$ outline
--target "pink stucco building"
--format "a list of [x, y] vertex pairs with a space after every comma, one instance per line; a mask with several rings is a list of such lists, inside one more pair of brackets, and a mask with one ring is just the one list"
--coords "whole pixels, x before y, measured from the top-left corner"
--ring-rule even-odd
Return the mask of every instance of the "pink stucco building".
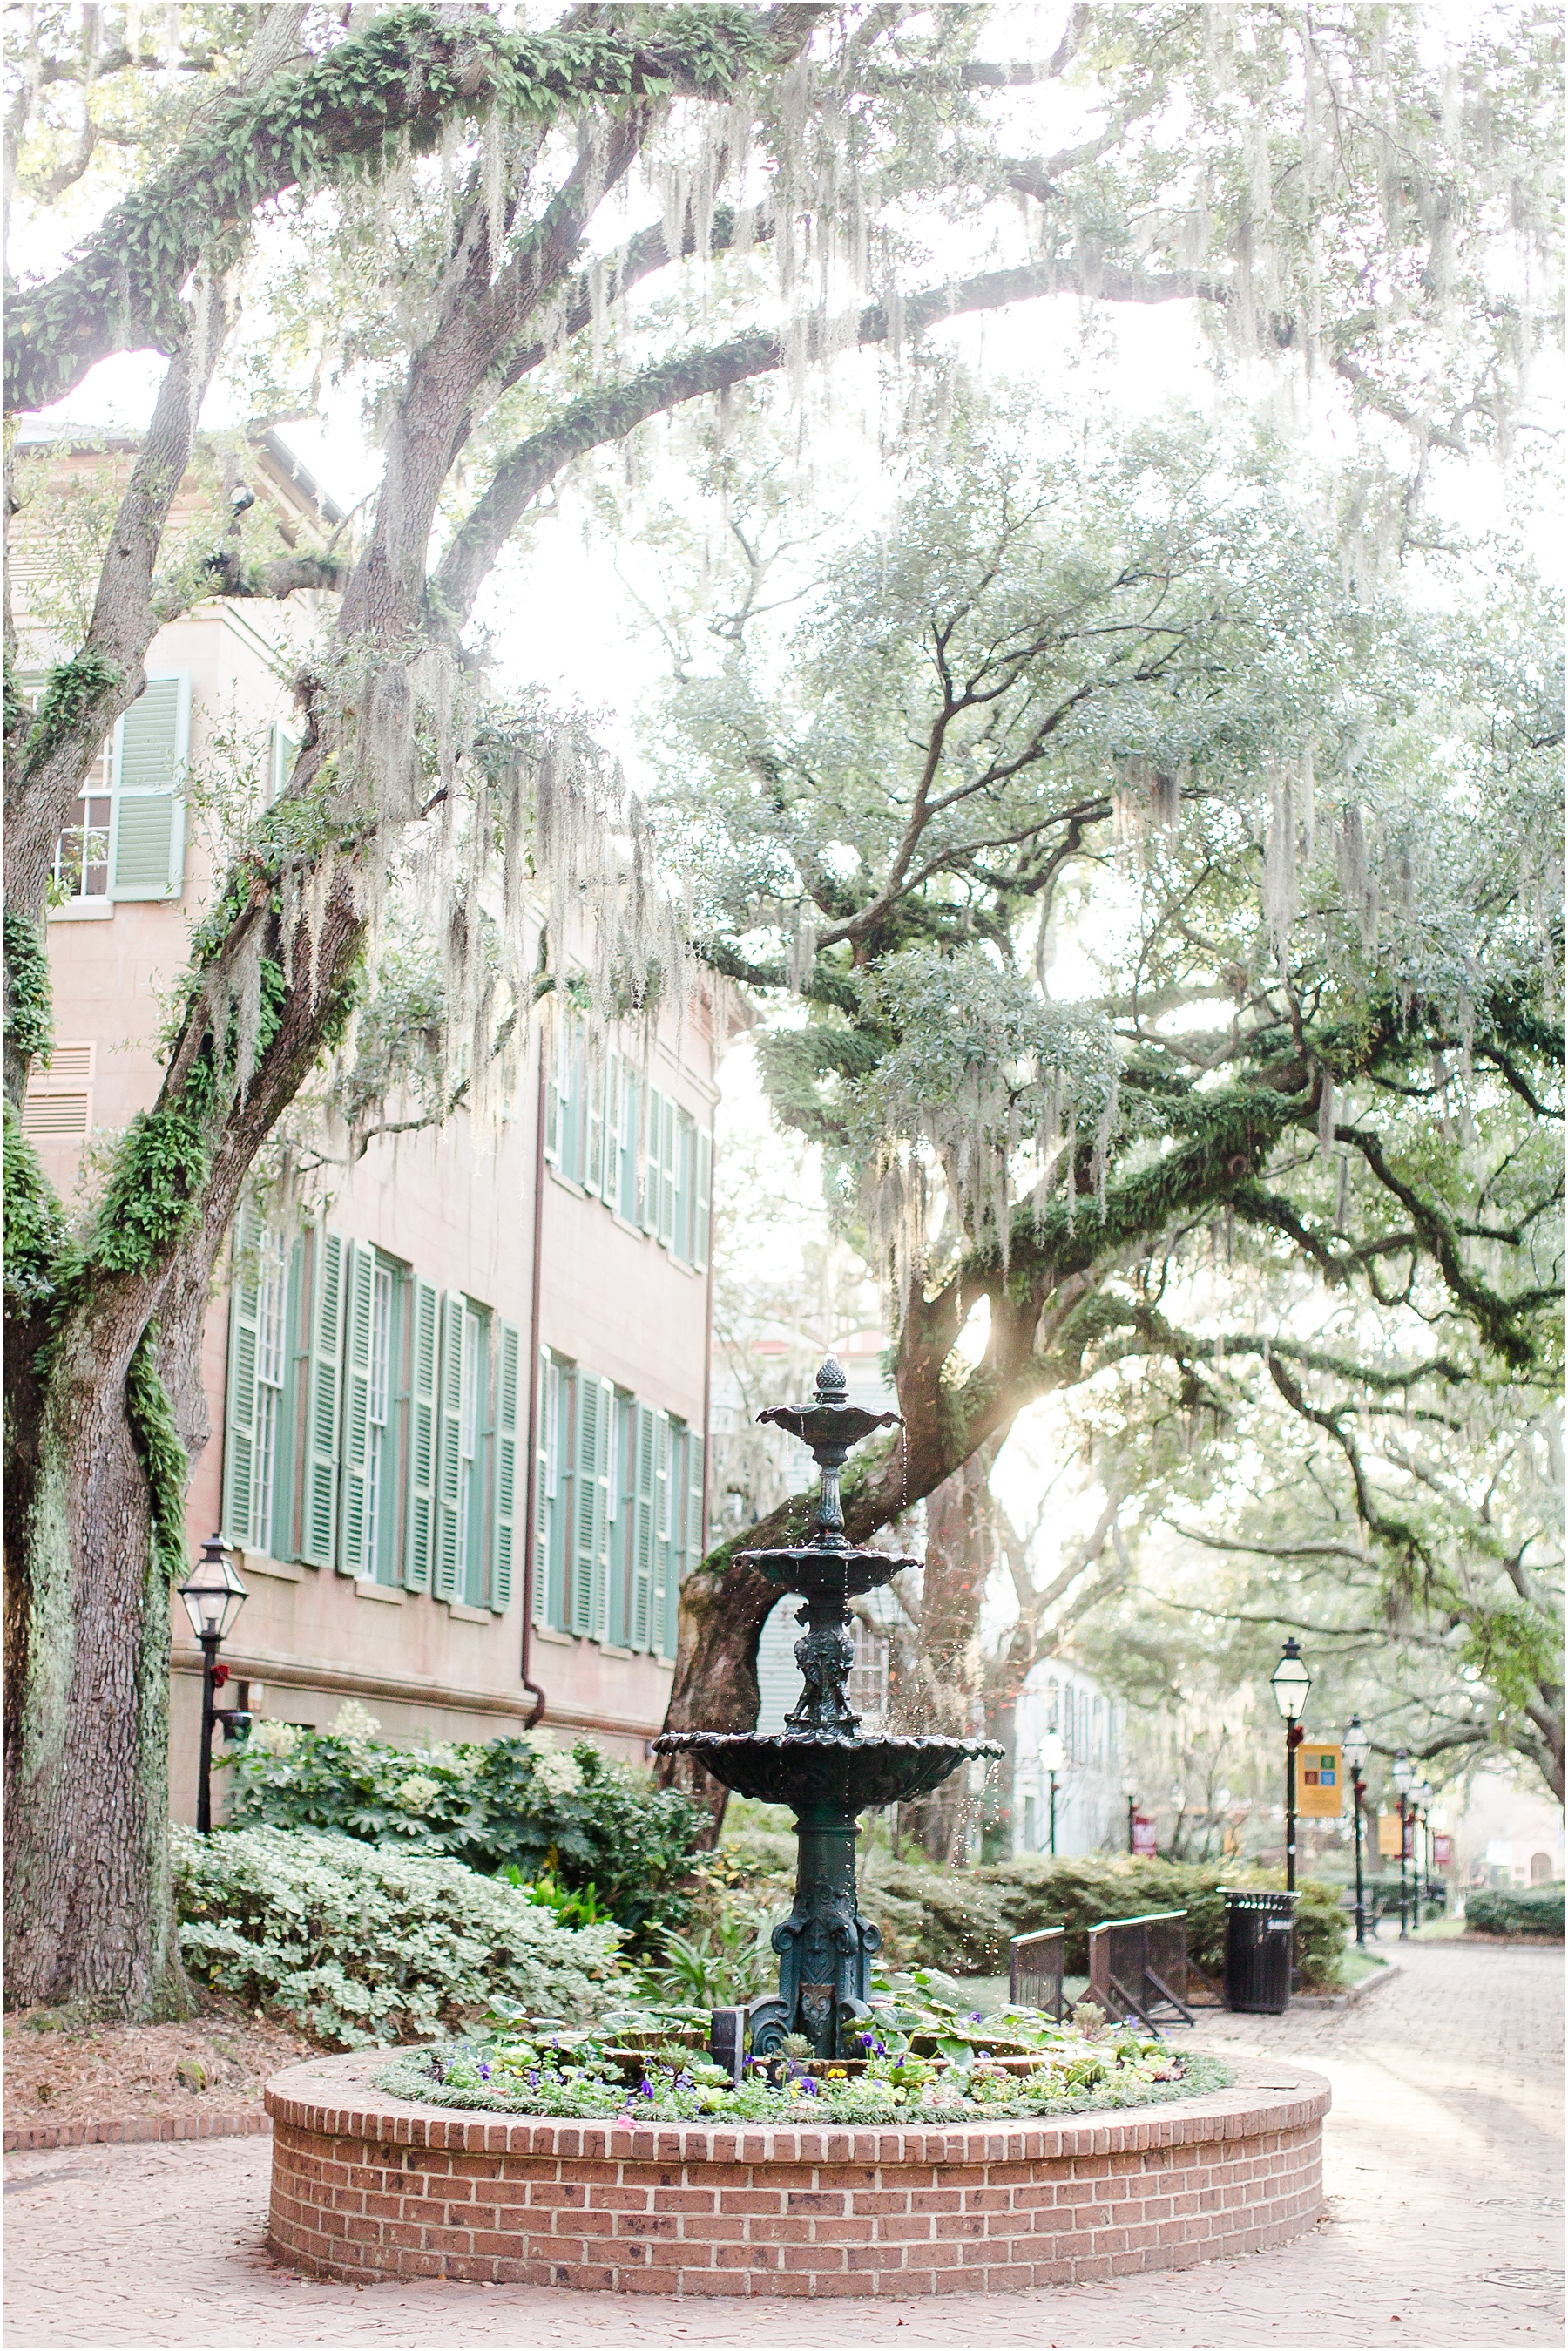
[[[399, 1740], [487, 1737], [520, 1728], [544, 1690], [547, 1722], [639, 1761], [666, 1708], [680, 1580], [703, 1546], [713, 1104], [722, 1003], [703, 991], [656, 1037], [592, 1054], [568, 1021], [539, 1022], [512, 1115], [496, 1134], [475, 1132], [461, 1109], [441, 1129], [382, 1138], [332, 1175], [315, 1214], [273, 1222], [261, 1195], [243, 1211], [204, 1330], [203, 1374], [213, 1434], [194, 1469], [187, 1525], [193, 1543], [221, 1527], [250, 1594], [223, 1653], [259, 1715], [319, 1725], [354, 1697]], [[114, 731], [60, 846], [48, 928], [57, 1041], [50, 1068], [32, 1072], [24, 1123], [53, 1182], [70, 1198], [90, 1187], [100, 1145], [156, 1097], [161, 1006], [213, 885], [204, 812], [218, 772], [249, 762], [259, 790], [275, 789], [292, 762], [290, 674], [317, 617], [305, 596], [286, 603], [211, 601], [161, 630], [150, 651], [147, 692]], [[171, 1775], [175, 1816], [194, 1818], [201, 1659], [176, 1609]], [[275, 443], [250, 454], [249, 485], [301, 531], [318, 528], [326, 504]], [[38, 549], [24, 545], [19, 584], [24, 658], [40, 677], [55, 650], [27, 586], [44, 571]], [[61, 469], [101, 467], [103, 453], [59, 450]]]

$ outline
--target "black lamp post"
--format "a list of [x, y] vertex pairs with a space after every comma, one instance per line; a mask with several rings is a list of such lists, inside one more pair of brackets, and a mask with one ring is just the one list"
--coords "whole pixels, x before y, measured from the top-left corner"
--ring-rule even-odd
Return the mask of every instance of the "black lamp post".
[[1042, 1741], [1040, 1751], [1041, 1768], [1047, 1773], [1049, 1785], [1049, 1850], [1052, 1856], [1055, 1857], [1057, 1847], [1057, 1800], [1058, 1780], [1065, 1763], [1065, 1750], [1060, 1733], [1054, 1728], [1047, 1731]]
[[1400, 1939], [1408, 1938], [1407, 1849], [1408, 1844], [1409, 1792], [1414, 1785], [1415, 1776], [1407, 1750], [1400, 1749], [1396, 1754], [1392, 1776], [1397, 1793], [1400, 1825]]
[[1311, 1686], [1311, 1677], [1293, 1635], [1285, 1639], [1281, 1657], [1271, 1678], [1275, 1702], [1286, 1726], [1286, 1880], [1288, 1892], [1295, 1889], [1296, 1844], [1296, 1750], [1305, 1736], [1299, 1723]]
[[1361, 1773], [1370, 1753], [1370, 1742], [1358, 1715], [1355, 1715], [1342, 1742], [1343, 1759], [1352, 1774], [1355, 1861], [1355, 1938], [1358, 1946], [1365, 1946], [1366, 1928], [1363, 1858], [1364, 1817], [1362, 1805], [1366, 1789]]
[[1127, 1802], [1127, 1851], [1130, 1856], [1136, 1853], [1135, 1825], [1136, 1822], [1136, 1785], [1130, 1774], [1123, 1779], [1122, 1792]]
[[201, 1559], [185, 1583], [179, 1589], [195, 1636], [203, 1651], [202, 1696], [197, 1828], [203, 1834], [211, 1832], [211, 1756], [215, 1711], [213, 1703], [217, 1651], [248, 1595], [215, 1533], [203, 1545]]
[[[1413, 1910], [1415, 1926], [1418, 1929], [1421, 1924], [1422, 1837], [1429, 1833], [1428, 1815], [1433, 1792], [1429, 1782], [1423, 1778], [1410, 1791], [1414, 1809], [1413, 1859]], [[1427, 1872], [1427, 1888], [1428, 1901], [1430, 1897], [1430, 1868]]]

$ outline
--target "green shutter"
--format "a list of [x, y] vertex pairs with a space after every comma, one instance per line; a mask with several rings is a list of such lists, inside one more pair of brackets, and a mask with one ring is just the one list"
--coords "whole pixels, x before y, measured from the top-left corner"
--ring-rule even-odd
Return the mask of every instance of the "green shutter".
[[439, 1301], [435, 1285], [416, 1277], [412, 1282], [407, 1531], [403, 1580], [408, 1590], [423, 1593], [430, 1589], [432, 1570], [437, 1442], [439, 1341]]
[[580, 1368], [576, 1375], [575, 1453], [567, 1630], [584, 1636], [597, 1632], [596, 1601], [600, 1582], [598, 1564], [603, 1522], [602, 1492], [599, 1472], [603, 1448], [603, 1382]]
[[555, 1030], [541, 1025], [539, 1049], [545, 1064], [545, 1157], [550, 1162], [558, 1164], [560, 1153], [561, 1119], [558, 1039]]
[[696, 1186], [693, 1219], [692, 1262], [697, 1270], [703, 1270], [708, 1265], [711, 1208], [712, 1137], [709, 1130], [700, 1130], [697, 1136], [696, 1161]]
[[683, 1545], [676, 1573], [672, 1577], [667, 1609], [664, 1654], [671, 1659], [677, 1655], [679, 1636], [679, 1584], [698, 1567], [704, 1553], [706, 1532], [703, 1513], [703, 1476], [704, 1439], [694, 1430], [687, 1429], [685, 1450], [686, 1493], [682, 1525]]
[[374, 1249], [357, 1242], [349, 1244], [348, 1265], [342, 1423], [340, 1516], [337, 1564], [340, 1573], [357, 1576], [373, 1576], [376, 1568], [367, 1548], [369, 1516], [369, 1395], [371, 1339], [376, 1259]]
[[669, 1585], [673, 1573], [672, 1509], [676, 1483], [671, 1475], [674, 1432], [668, 1416], [659, 1412], [655, 1418], [652, 1570], [647, 1647], [655, 1651], [662, 1646]]
[[459, 1545], [462, 1467], [461, 1451], [464, 1328], [464, 1300], [460, 1293], [447, 1292], [441, 1302], [441, 1339], [438, 1389], [438, 1437], [433, 1584], [436, 1598], [450, 1601], [459, 1598], [462, 1573]]
[[303, 739], [281, 722], [274, 722], [271, 733], [269, 786], [267, 795], [268, 805], [275, 801], [291, 778]]
[[662, 1097], [660, 1102], [659, 1238], [662, 1244], [672, 1247], [675, 1229], [677, 1110], [672, 1098]]
[[586, 1046], [582, 1064], [586, 1135], [583, 1176], [585, 1186], [592, 1195], [600, 1195], [606, 1187], [605, 1137], [605, 1113], [606, 1072], [603, 1059], [596, 1047]]
[[305, 1430], [305, 1475], [300, 1550], [301, 1561], [318, 1567], [332, 1567], [337, 1551], [339, 1419], [343, 1335], [344, 1246], [342, 1238], [318, 1224], [315, 1229]]
[[516, 1326], [502, 1321], [497, 1327], [495, 1411], [495, 1491], [492, 1541], [490, 1606], [499, 1614], [508, 1609], [512, 1602], [515, 1548], [521, 1335]]
[[222, 1527], [224, 1541], [245, 1550], [254, 1543], [257, 1520], [254, 1489], [258, 1405], [257, 1385], [260, 1290], [258, 1249], [261, 1225], [253, 1207], [243, 1205], [235, 1220], [232, 1247], [229, 1334], [225, 1390], [223, 1475]]
[[538, 1350], [536, 1419], [534, 1430], [535, 1521], [534, 1555], [532, 1565], [532, 1601], [535, 1621], [542, 1625], [547, 1623], [550, 1514], [550, 1385], [551, 1360], [547, 1349]]
[[142, 695], [125, 715], [118, 727], [110, 844], [110, 896], [117, 901], [164, 900], [181, 895], [183, 883], [184, 824], [183, 774], [189, 731], [189, 675], [184, 673], [151, 678]]
[[628, 1223], [636, 1225], [639, 1212], [638, 1187], [639, 1102], [640, 1091], [636, 1071], [623, 1061], [621, 1110], [619, 1126], [618, 1211]]
[[657, 1089], [648, 1085], [642, 1091], [641, 1116], [639, 1135], [639, 1210], [637, 1221], [649, 1236], [657, 1232], [659, 1221], [659, 1142], [662, 1097]]
[[672, 1221], [672, 1252], [679, 1261], [691, 1264], [692, 1257], [691, 1231], [694, 1214], [696, 1185], [695, 1153], [696, 1132], [694, 1123], [685, 1111], [677, 1111], [673, 1156], [674, 1200]]
[[618, 1207], [620, 1182], [620, 1134], [623, 1088], [620, 1054], [613, 1050], [607, 1051], [604, 1069], [603, 1102], [604, 1105], [603, 1161], [601, 1196], [612, 1211]]
[[606, 1489], [605, 1587], [602, 1637], [612, 1645], [625, 1646], [627, 1639], [628, 1586], [628, 1540], [630, 1520], [626, 1491], [628, 1437], [633, 1408], [630, 1400], [609, 1387], [610, 1409], [608, 1414]]
[[633, 1650], [646, 1650], [649, 1646], [656, 1530], [655, 1467], [658, 1415], [639, 1402], [635, 1406], [633, 1469], [635, 1480], [631, 1537], [631, 1580], [628, 1645]]

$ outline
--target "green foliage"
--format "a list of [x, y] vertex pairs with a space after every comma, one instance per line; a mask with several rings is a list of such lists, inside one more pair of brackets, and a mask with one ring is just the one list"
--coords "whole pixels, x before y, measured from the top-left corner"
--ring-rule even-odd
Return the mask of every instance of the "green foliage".
[[67, 1227], [58, 1201], [44, 1173], [36, 1153], [23, 1133], [20, 1120], [8, 1099], [4, 1105], [4, 1279], [6, 1301], [22, 1313], [31, 1313], [48, 1304], [57, 1291], [61, 1258], [68, 1240]]
[[292, 186], [306, 191], [335, 176], [379, 172], [410, 146], [418, 152], [436, 143], [447, 119], [482, 118], [494, 110], [516, 121], [542, 123], [597, 99], [618, 111], [687, 85], [707, 96], [733, 89], [771, 53], [766, 28], [752, 12], [725, 7], [670, 7], [647, 19], [641, 46], [618, 28], [511, 32], [481, 13], [449, 21], [439, 9], [420, 5], [392, 8], [297, 71], [279, 73], [260, 90], [221, 93], [164, 168], [119, 201], [78, 262], [44, 287], [17, 296], [6, 374], [6, 410], [46, 404], [70, 378], [75, 350], [106, 304], [119, 305], [167, 349], [175, 349], [183, 321], [182, 287], [199, 255], [232, 263], [257, 206]]
[[101, 698], [120, 682], [120, 673], [98, 648], [88, 644], [51, 672], [40, 697], [26, 748], [28, 758], [41, 759], [70, 734]]
[[565, 1929], [521, 1890], [444, 1857], [380, 1852], [347, 1837], [265, 1827], [221, 1831], [206, 1839], [178, 1826], [171, 1832], [182, 1955], [188, 1969], [203, 1982], [287, 2020], [324, 2043], [350, 2048], [460, 2028], [498, 1994], [516, 1999], [535, 2011], [592, 2019], [617, 1992], [617, 1928]]
[[237, 1823], [326, 1830], [408, 1853], [449, 1855], [481, 1871], [516, 1870], [519, 1887], [552, 1883], [578, 1898], [590, 1885], [599, 1912], [636, 1936], [681, 1923], [688, 1904], [682, 1884], [691, 1865], [702, 1816], [684, 1794], [653, 1789], [645, 1776], [610, 1760], [586, 1740], [563, 1753], [547, 1733], [407, 1750], [345, 1728], [290, 1733], [286, 1726], [266, 1725], [231, 1760], [231, 1816]]
[[679, 2002], [710, 2010], [721, 2006], [745, 2005], [776, 1988], [779, 1963], [771, 1943], [771, 1917], [747, 1906], [723, 1904], [712, 1922], [688, 1936], [668, 1931], [660, 1939], [659, 1959], [643, 1968], [643, 1982], [650, 2001]]
[[5, 1033], [19, 1056], [40, 1058], [47, 1066], [53, 1033], [52, 987], [47, 951], [38, 928], [13, 910], [4, 914], [4, 953], [5, 981]]
[[153, 1557], [171, 1585], [190, 1566], [185, 1531], [185, 1495], [190, 1466], [170, 1400], [155, 1362], [160, 1326], [152, 1322], [142, 1333], [126, 1373], [127, 1417], [149, 1486]]
[[1469, 1930], [1483, 1934], [1539, 1936], [1562, 1939], [1564, 1934], [1564, 1886], [1560, 1883], [1527, 1892], [1502, 1889], [1473, 1891], [1466, 1896], [1465, 1923]]
[[208, 1118], [181, 1097], [160, 1108], [135, 1115], [116, 1148], [109, 1182], [85, 1253], [88, 1265], [109, 1274], [140, 1275], [148, 1272], [198, 1222], [202, 1187], [211, 1165], [213, 1137]]

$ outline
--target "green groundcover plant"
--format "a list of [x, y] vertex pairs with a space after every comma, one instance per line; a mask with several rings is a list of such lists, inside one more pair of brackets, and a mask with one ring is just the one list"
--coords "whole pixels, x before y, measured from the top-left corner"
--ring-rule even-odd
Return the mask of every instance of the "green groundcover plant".
[[793, 2038], [776, 2058], [750, 2060], [738, 2085], [696, 2045], [707, 2018], [693, 2008], [608, 2011], [595, 2028], [574, 2027], [497, 2002], [483, 2032], [424, 2051], [401, 2053], [376, 2074], [377, 2086], [406, 2100], [500, 2112], [637, 2122], [704, 2120], [867, 2125], [1038, 2117], [1144, 2104], [1224, 2088], [1235, 2076], [1222, 2061], [1197, 2053], [1175, 2053], [1160, 2038], [1107, 2025], [1097, 2009], [1082, 2005], [1065, 2025], [1029, 2008], [1009, 2007], [984, 2018], [941, 1996], [941, 1980], [918, 1970], [878, 1979], [847, 2063], [811, 2061], [806, 2043]]
[[524, 2003], [530, 2010], [591, 2022], [627, 1985], [617, 1966], [622, 1936], [614, 1925], [564, 1928], [524, 1889], [441, 1855], [387, 1852], [341, 1834], [265, 1827], [220, 1830], [209, 1837], [178, 1826], [171, 1833], [182, 1956], [189, 1971], [213, 1989], [232, 1993], [333, 2046], [358, 2047], [462, 2030], [499, 1996]]
[[1560, 1883], [1524, 1892], [1501, 1889], [1473, 1891], [1466, 1897], [1466, 1924], [1472, 1931], [1501, 1935], [1526, 1935], [1562, 1938], [1564, 1935], [1564, 1886]]
[[267, 1723], [239, 1751], [232, 1769], [230, 1814], [234, 1824], [327, 1831], [410, 1855], [445, 1855], [485, 1874], [514, 1872], [518, 1879], [582, 1897], [565, 1915], [572, 1924], [609, 1917], [633, 1936], [680, 1926], [690, 1910], [686, 1887], [702, 1814], [679, 1792], [656, 1790], [644, 1774], [607, 1758], [586, 1740], [561, 1750], [546, 1730], [481, 1743], [457, 1742], [410, 1750], [373, 1737], [374, 1717], [348, 1705], [328, 1730]]

